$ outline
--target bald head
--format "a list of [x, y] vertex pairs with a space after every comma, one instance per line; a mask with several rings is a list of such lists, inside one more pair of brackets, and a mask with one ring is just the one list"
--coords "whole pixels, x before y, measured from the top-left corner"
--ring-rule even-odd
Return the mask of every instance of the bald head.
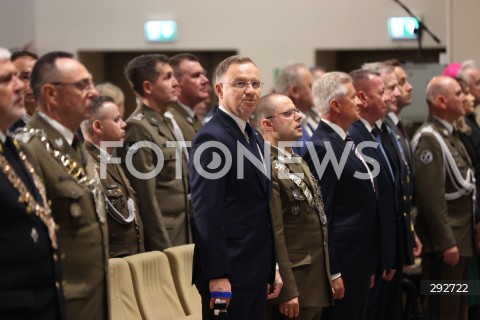
[[451, 77], [443, 76], [439, 76], [431, 79], [427, 86], [426, 93], [427, 105], [428, 103], [430, 114], [436, 116], [449, 122], [453, 122], [465, 114], [463, 105], [466, 100], [466, 97], [457, 81]]

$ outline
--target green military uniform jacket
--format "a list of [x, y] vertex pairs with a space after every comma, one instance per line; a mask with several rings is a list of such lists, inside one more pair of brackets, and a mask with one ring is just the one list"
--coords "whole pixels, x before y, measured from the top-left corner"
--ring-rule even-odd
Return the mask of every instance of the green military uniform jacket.
[[[120, 151], [125, 172], [138, 196], [140, 213], [144, 226], [146, 251], [163, 250], [169, 247], [185, 244], [192, 242], [188, 214], [188, 187], [187, 162], [184, 152], [173, 147], [167, 147], [167, 142], [175, 141], [172, 124], [170, 120], [146, 106], [142, 105], [138, 107], [126, 121], [127, 125], [125, 140], [126, 147]], [[152, 143], [159, 153], [163, 155], [163, 165], [158, 173], [153, 171], [156, 167], [160, 168], [156, 151], [150, 147], [141, 147], [136, 142], [145, 142]], [[148, 178], [138, 178], [130, 171], [126, 162], [130, 158], [134, 169], [139, 172], [148, 174]], [[176, 165], [182, 170], [176, 178]]]
[[452, 134], [446, 128], [437, 118], [429, 117], [426, 123], [420, 127], [412, 141], [414, 148], [415, 171], [414, 180], [414, 191], [416, 195], [418, 210], [416, 225], [416, 231], [423, 244], [423, 252], [428, 253], [438, 253], [455, 245], [459, 247], [460, 256], [467, 257], [472, 257], [474, 253], [473, 230], [473, 210], [472, 191], [456, 199], [447, 201], [445, 194], [457, 191], [448, 172], [447, 174], [441, 146], [432, 133], [422, 132], [423, 128], [429, 125], [443, 138], [463, 178], [467, 177], [467, 171], [472, 168], [472, 163], [458, 135]]
[[[101, 161], [100, 149], [96, 146], [88, 141], [84, 141], [84, 146], [91, 158], [100, 177], [106, 198], [106, 204], [109, 244], [110, 258], [123, 257], [140, 253], [145, 251], [144, 244], [143, 225], [139, 213], [137, 199], [136, 195], [123, 171], [121, 165], [113, 163], [106, 164], [106, 175], [104, 179], [101, 175], [100, 169]], [[135, 219], [131, 222], [122, 221], [121, 217], [117, 217], [119, 212], [124, 218], [128, 218], [130, 213], [128, 203], [131, 198], [135, 209]]]
[[[67, 303], [67, 318], [83, 320], [108, 319], [107, 281], [108, 263], [108, 238], [103, 197], [101, 193], [101, 186], [96, 176], [93, 163], [86, 161], [85, 150], [79, 146], [82, 151], [78, 152], [68, 144], [63, 135], [55, 129], [42, 117], [37, 112], [29, 124], [27, 129], [39, 129], [38, 134], [21, 131], [16, 136], [27, 156], [31, 161], [34, 168], [44, 182], [54, 218], [59, 227], [58, 234], [59, 242], [63, 253], [62, 270], [64, 281], [64, 292]], [[91, 187], [80, 184], [66, 171], [64, 166], [47, 151], [39, 135], [43, 135], [47, 142], [62, 155], [67, 155], [80, 166], [85, 169], [87, 180], [92, 181]], [[91, 194], [92, 187], [98, 192], [96, 198]]]
[[[301, 188], [291, 178], [279, 179], [279, 172], [286, 172], [285, 167], [294, 174], [304, 173], [303, 181], [312, 194], [318, 192], [321, 198], [319, 187], [314, 179], [307, 164], [299, 157], [302, 163], [285, 163], [285, 157], [279, 154], [279, 149], [271, 145], [272, 175], [273, 192], [270, 203], [273, 224], [275, 232], [275, 242], [279, 269], [283, 282], [283, 287], [276, 302], [283, 302], [299, 296], [300, 307], [325, 307], [333, 304], [332, 286], [329, 265], [328, 246], [326, 218], [322, 224], [318, 211], [314, 206], [309, 205], [307, 198]], [[323, 203], [320, 208], [323, 212]]]
[[201, 122], [195, 117], [192, 118], [190, 114], [178, 103], [173, 103], [168, 109], [172, 114], [174, 118], [181, 130], [185, 141], [189, 141], [192, 142], [196, 134], [202, 126]]

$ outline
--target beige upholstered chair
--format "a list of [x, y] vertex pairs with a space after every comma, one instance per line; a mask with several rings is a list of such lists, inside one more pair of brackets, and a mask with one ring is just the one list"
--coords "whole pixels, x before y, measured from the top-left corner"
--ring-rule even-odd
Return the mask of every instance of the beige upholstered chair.
[[141, 320], [142, 318], [136, 300], [131, 277], [129, 265], [124, 259], [118, 258], [111, 258], [109, 261], [109, 296], [111, 308], [110, 319], [113, 320]]
[[193, 254], [194, 248], [194, 244], [188, 244], [169, 248], [164, 251], [168, 258], [172, 270], [172, 274], [175, 286], [183, 308], [186, 314], [189, 315], [197, 313], [201, 313], [202, 309], [201, 302], [201, 297], [196, 288], [196, 287], [191, 284], [192, 276]]
[[201, 319], [201, 314], [186, 316], [181, 304], [176, 290], [174, 284], [167, 256], [163, 252], [153, 251], [126, 257], [125, 259], [129, 264], [132, 277], [135, 294], [143, 320], [164, 320], [187, 319]]

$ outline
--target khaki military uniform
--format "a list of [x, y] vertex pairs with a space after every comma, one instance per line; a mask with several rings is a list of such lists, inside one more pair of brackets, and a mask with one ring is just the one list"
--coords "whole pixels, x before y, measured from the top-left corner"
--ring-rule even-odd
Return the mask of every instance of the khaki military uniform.
[[[62, 271], [64, 282], [64, 291], [67, 304], [67, 319], [108, 319], [107, 281], [108, 263], [108, 238], [104, 202], [100, 184], [96, 175], [93, 163], [86, 161], [85, 150], [79, 145], [79, 152], [70, 146], [62, 135], [37, 113], [33, 117], [27, 128], [38, 131], [20, 131], [16, 136], [39, 176], [43, 179], [51, 205], [53, 217], [59, 226], [58, 235], [60, 246], [63, 252]], [[68, 173], [72, 161], [85, 171], [85, 181], [89, 182], [88, 186], [80, 181], [74, 176], [77, 170]], [[46, 150], [45, 142], [49, 144], [55, 151], [50, 152]], [[60, 161], [63, 156], [71, 157], [68, 163]], [[54, 158], [54, 152], [59, 159]]]
[[195, 117], [192, 118], [190, 114], [181, 106], [177, 103], [173, 103], [168, 109], [172, 114], [174, 118], [181, 130], [185, 141], [189, 141], [192, 142], [196, 134], [200, 129], [202, 127], [202, 123]]
[[[179, 149], [167, 146], [167, 142], [176, 140], [173, 133], [173, 129], [171, 121], [143, 104], [135, 110], [127, 121], [125, 141], [125, 148], [121, 150], [122, 162], [126, 174], [138, 196], [140, 213], [145, 233], [145, 247], [146, 251], [157, 250], [163, 250], [169, 247], [185, 244], [192, 242], [188, 216], [188, 189], [187, 160], [184, 153]], [[137, 173], [145, 173], [149, 177], [140, 177], [128, 168], [127, 162], [129, 158]], [[143, 147], [136, 142], [151, 143], [151, 146]], [[163, 166], [158, 160], [159, 154], [163, 155]], [[151, 149], [152, 145], [158, 151]], [[177, 169], [180, 171], [176, 177]], [[153, 171], [157, 168], [157, 172]]]
[[[283, 286], [276, 303], [283, 302], [298, 296], [300, 305], [300, 319], [311, 319], [305, 316], [312, 308], [317, 308], [317, 312], [321, 312], [321, 308], [333, 304], [332, 287], [329, 265], [327, 238], [327, 223], [319, 188], [306, 163], [299, 157], [300, 163], [285, 163], [285, 156], [275, 147], [271, 146], [272, 175], [273, 191], [270, 203], [275, 234], [276, 249], [278, 262], [283, 282]], [[292, 178], [292, 174], [298, 177], [303, 174], [303, 179]]]
[[[106, 164], [106, 175], [104, 179], [101, 175], [100, 169], [101, 157], [99, 148], [86, 140], [84, 146], [94, 162], [102, 184], [107, 201], [106, 204], [109, 242], [110, 258], [123, 257], [140, 253], [145, 251], [144, 244], [143, 225], [139, 213], [137, 199], [136, 195], [124, 173], [121, 165], [112, 163]], [[129, 218], [130, 212], [135, 212], [135, 217], [133, 221], [129, 222], [124, 221], [125, 218]], [[131, 206], [132, 204], [134, 209], [132, 210]], [[129, 201], [132, 201], [130, 206]]]
[[[474, 174], [471, 161], [464, 147], [456, 133], [450, 133], [445, 125], [436, 118], [430, 116], [426, 123], [419, 128], [412, 141], [415, 164], [414, 184], [418, 208], [416, 231], [423, 244], [422, 265], [422, 279], [435, 281], [444, 280], [467, 280], [467, 274], [468, 258], [473, 256], [474, 252], [473, 229], [474, 218], [472, 197], [474, 184], [471, 180]], [[466, 304], [465, 296], [427, 296], [425, 311], [426, 319], [438, 317], [438, 319], [462, 319]], [[457, 245], [460, 255], [460, 262], [452, 268], [443, 262], [440, 252]], [[462, 179], [468, 182], [463, 183], [454, 177], [457, 168]], [[442, 139], [448, 151], [446, 154], [442, 149]], [[448, 152], [451, 156], [451, 162], [448, 161]]]

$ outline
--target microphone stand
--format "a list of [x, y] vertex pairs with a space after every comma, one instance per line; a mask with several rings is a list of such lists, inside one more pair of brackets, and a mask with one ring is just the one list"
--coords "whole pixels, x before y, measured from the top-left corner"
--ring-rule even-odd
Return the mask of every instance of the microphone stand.
[[414, 31], [417, 36], [418, 45], [417, 56], [417, 62], [423, 62], [422, 45], [423, 36], [423, 32], [426, 31], [432, 38], [437, 44], [440, 44], [440, 41], [438, 37], [430, 31], [426, 25], [422, 22], [422, 20], [415, 16], [407, 6], [402, 3], [398, 0], [392, 0], [395, 2], [405, 10], [411, 17], [416, 19], [418, 22], [419, 26]]

